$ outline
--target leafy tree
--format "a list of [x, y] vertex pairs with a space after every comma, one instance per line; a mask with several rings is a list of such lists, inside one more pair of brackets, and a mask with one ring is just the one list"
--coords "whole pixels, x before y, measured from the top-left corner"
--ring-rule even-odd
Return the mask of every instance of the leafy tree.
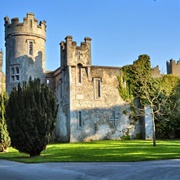
[[50, 89], [44, 84], [40, 84], [40, 80], [38, 79], [33, 80], [32, 81], [30, 77], [29, 83], [23, 82], [22, 88], [19, 82], [18, 87], [13, 89], [10, 95], [8, 103], [6, 107], [7, 121], [8, 129], [11, 139], [12, 143], [12, 147], [16, 148], [21, 152], [26, 153], [30, 155], [30, 157], [35, 156], [39, 156], [42, 150], [44, 150], [50, 139], [52, 133], [55, 126], [55, 120], [57, 112], [57, 107], [54, 96]]
[[[129, 92], [131, 92], [131, 109], [133, 110], [131, 115], [135, 117], [139, 117], [144, 116], [146, 115], [144, 109], [144, 107], [149, 107], [151, 116], [152, 117], [153, 131], [153, 145], [156, 146], [155, 125], [155, 119], [156, 115], [160, 113], [161, 108], [164, 107], [165, 103], [166, 103], [168, 98], [165, 95], [164, 89], [163, 88], [160, 83], [160, 79], [156, 78], [153, 78], [151, 72], [150, 58], [149, 56], [144, 54], [145, 55], [140, 55], [136, 61], [128, 68], [123, 69], [123, 75], [124, 73], [127, 78], [128, 76], [128, 82], [130, 82], [129, 88], [130, 87], [131, 87]], [[121, 92], [120, 90], [120, 95], [122, 96]], [[120, 84], [121, 88], [122, 90], [122, 84], [121, 86]], [[137, 102], [138, 100], [138, 103], [134, 103]]]
[[8, 151], [7, 150], [7, 149], [10, 145], [10, 139], [9, 134], [7, 130], [7, 126], [5, 118], [5, 105], [7, 101], [7, 94], [3, 93], [4, 94], [0, 94], [0, 152]]
[[[156, 146], [155, 125], [155, 118], [156, 114], [158, 114], [162, 105], [164, 105], [166, 99], [162, 99], [162, 101], [157, 103], [158, 98], [163, 94], [163, 90], [161, 88], [159, 81], [159, 79], [152, 78], [151, 71], [150, 61], [150, 57], [147, 55], [143, 55], [139, 56], [138, 60], [134, 62], [134, 68], [132, 73], [134, 74], [134, 87], [133, 92], [134, 98], [139, 99], [140, 103], [142, 106], [143, 107], [149, 107], [150, 109], [150, 114], [152, 118], [153, 140], [153, 145]], [[145, 110], [140, 108], [135, 112], [137, 112], [141, 115], [143, 113], [147, 113], [144, 111]]]
[[159, 138], [172, 138], [176, 136], [180, 137], [179, 136], [180, 128], [180, 122], [179, 118], [180, 114], [180, 100], [179, 102], [180, 96], [180, 81], [179, 77], [169, 74], [168, 75], [164, 75], [161, 79], [161, 86], [163, 87], [165, 94], [168, 99], [164, 107], [161, 108], [160, 112], [155, 118], [156, 122], [157, 136]]

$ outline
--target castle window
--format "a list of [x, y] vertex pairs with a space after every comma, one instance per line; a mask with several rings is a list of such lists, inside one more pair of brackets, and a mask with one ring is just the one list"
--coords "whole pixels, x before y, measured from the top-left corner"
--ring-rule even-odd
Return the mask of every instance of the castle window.
[[30, 28], [32, 28], [32, 20], [30, 20]]
[[77, 77], [76, 75], [77, 79], [77, 84], [81, 84], [82, 82], [82, 66], [83, 65], [79, 64], [77, 66]]
[[16, 73], [15, 72], [14, 69], [14, 67], [11, 68], [12, 74]]
[[119, 113], [115, 112], [117, 111], [112, 111], [112, 114], [109, 120], [111, 123], [114, 128], [119, 120]]
[[60, 98], [62, 98], [63, 94], [63, 88], [62, 79], [60, 79]]
[[19, 67], [17, 65], [16, 70], [16, 74], [19, 74]]
[[10, 67], [10, 82], [19, 82], [20, 80], [20, 70], [19, 65], [14, 65]]
[[33, 55], [33, 42], [31, 40], [29, 43], [29, 55]]
[[95, 99], [101, 99], [101, 79], [99, 78], [94, 78], [94, 89]]
[[79, 127], [82, 127], [82, 114], [80, 110], [78, 113], [78, 115]]
[[19, 81], [19, 75], [16, 75], [16, 80]]
[[27, 47], [27, 54], [31, 56], [35, 55], [34, 54], [34, 48], [36, 41], [33, 39], [26, 39]]

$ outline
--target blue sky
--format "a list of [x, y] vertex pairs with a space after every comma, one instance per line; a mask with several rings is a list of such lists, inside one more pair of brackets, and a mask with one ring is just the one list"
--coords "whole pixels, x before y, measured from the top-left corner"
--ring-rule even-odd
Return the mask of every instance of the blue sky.
[[47, 24], [46, 63], [46, 69], [50, 70], [54, 70], [60, 66], [60, 58], [59, 43], [68, 35], [72, 35], [74, 40], [79, 44], [84, 41], [84, 37], [92, 37], [92, 59], [93, 65], [118, 66], [122, 66], [133, 63], [141, 54], [148, 54], [151, 58], [151, 63], [153, 67], [158, 64], [163, 73], [166, 72], [166, 61], [172, 58], [177, 61], [180, 57], [180, 0], [96, 0], [1, 0], [0, 23], [0, 46], [5, 52], [4, 43], [4, 17], [7, 16], [10, 18], [19, 17], [20, 22], [25, 17], [27, 12], [33, 12], [38, 21], [46, 20]]

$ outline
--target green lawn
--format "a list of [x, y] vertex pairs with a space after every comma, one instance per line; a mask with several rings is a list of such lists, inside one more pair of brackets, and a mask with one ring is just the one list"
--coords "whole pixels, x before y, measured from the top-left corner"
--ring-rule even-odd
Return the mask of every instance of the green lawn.
[[97, 141], [78, 143], [62, 143], [52, 144], [48, 145], [46, 150], [42, 152], [40, 157], [35, 157], [31, 158], [27, 155], [19, 152], [13, 148], [9, 148], [9, 153], [0, 153], [0, 159], [5, 159], [15, 161], [31, 163], [44, 162], [130, 162], [137, 161], [154, 160], [171, 159], [180, 158], [180, 140], [157, 140], [157, 145], [155, 148], [152, 144], [152, 141], [138, 140], [128, 140], [120, 141], [105, 140], [103, 141]]

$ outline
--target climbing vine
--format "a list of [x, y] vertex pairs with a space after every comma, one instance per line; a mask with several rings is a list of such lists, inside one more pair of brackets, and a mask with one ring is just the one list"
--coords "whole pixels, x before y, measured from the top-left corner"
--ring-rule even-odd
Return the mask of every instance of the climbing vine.
[[[150, 61], [150, 57], [146, 54], [138, 56], [138, 60], [134, 61], [133, 65], [125, 66], [121, 69], [120, 75], [118, 77], [119, 85], [118, 87], [121, 98], [125, 101], [130, 103], [131, 114], [134, 118], [141, 114], [139, 105], [146, 106], [150, 106], [152, 110], [153, 118], [153, 123], [156, 125], [157, 137], [166, 138], [168, 137], [168, 132], [173, 131], [180, 138], [180, 133], [178, 133], [180, 130], [180, 121], [178, 117], [180, 116], [180, 101], [179, 103], [180, 95], [180, 80], [177, 76], [171, 75], [164, 75], [158, 78], [152, 78], [152, 71]], [[154, 134], [155, 137], [155, 131]]]
[[119, 85], [118, 87], [121, 98], [125, 101], [130, 102], [136, 97], [137, 97], [137, 92], [142, 94], [143, 93], [142, 91], [140, 92], [140, 88], [138, 88], [142, 85], [141, 76], [149, 78], [151, 76], [150, 57], [147, 55], [140, 55], [138, 59], [139, 60], [134, 61], [133, 65], [129, 65], [122, 67], [120, 74], [118, 77]]

